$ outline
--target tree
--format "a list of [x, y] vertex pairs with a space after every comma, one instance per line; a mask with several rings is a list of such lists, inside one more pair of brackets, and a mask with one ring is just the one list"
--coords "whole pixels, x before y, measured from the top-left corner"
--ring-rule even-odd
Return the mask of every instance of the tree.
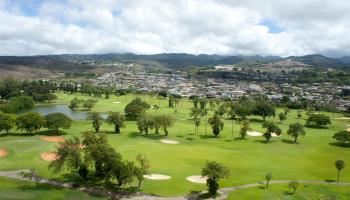
[[297, 113], [297, 117], [300, 119], [302, 116], [302, 112], [299, 110]]
[[205, 107], [204, 109], [201, 109], [200, 114], [203, 118], [204, 116], [205, 130], [205, 134], [207, 134], [207, 119], [208, 111]]
[[198, 119], [194, 119], [195, 129], [195, 135], [197, 135], [199, 126], [200, 126], [201, 120], [202, 119], [196, 118]]
[[303, 136], [307, 133], [305, 133], [303, 125], [297, 122], [298, 123], [294, 123], [289, 125], [289, 130], [288, 128], [287, 134], [293, 137], [294, 137], [294, 141], [296, 144], [297, 140], [297, 139], [299, 136]]
[[70, 128], [72, 123], [72, 119], [71, 119], [67, 116], [65, 114], [56, 112], [57, 113], [52, 113], [47, 115], [44, 117], [45, 121], [45, 127], [46, 127], [51, 131], [56, 134], [58, 134], [59, 130], [59, 128], [68, 129]]
[[192, 107], [194, 108], [191, 108], [190, 115], [192, 117], [195, 119], [197, 119], [201, 114], [201, 109], [196, 107]]
[[31, 134], [35, 131], [40, 130], [45, 123], [44, 117], [39, 113], [35, 112], [29, 112], [25, 114], [18, 117], [17, 118], [16, 123], [18, 131], [19, 130], [23, 130], [30, 134]]
[[240, 135], [242, 139], [246, 139], [245, 138], [247, 134], [247, 131], [250, 130], [250, 124], [249, 120], [244, 120], [242, 121], [241, 122]]
[[125, 117], [118, 112], [109, 112], [109, 114], [106, 120], [108, 124], [109, 123], [114, 125], [115, 133], [120, 133], [120, 128], [121, 128], [125, 127], [124, 120], [125, 122]]
[[268, 142], [269, 142], [272, 136], [272, 133], [279, 129], [279, 128], [274, 122], [270, 121], [263, 123], [263, 128], [266, 128], [266, 132], [262, 135], [265, 137], [267, 143]]
[[218, 114], [214, 114], [211, 118], [208, 119], [208, 121], [212, 128], [214, 136], [217, 137], [223, 129], [224, 125], [224, 124], [221, 120], [221, 119]]
[[90, 112], [88, 115], [87, 120], [91, 120], [92, 122], [92, 126], [95, 130], [95, 132], [99, 132], [101, 126], [103, 122], [103, 120], [100, 114], [101, 113], [95, 112]]
[[33, 97], [25, 96], [20, 96], [16, 97], [13, 97], [9, 99], [9, 101], [4, 104], [0, 107], [3, 112], [6, 113], [16, 113], [21, 111], [30, 109], [34, 107], [34, 102], [32, 98]]
[[[142, 135], [143, 131], [145, 131], [145, 134], [148, 135], [148, 131], [153, 128], [155, 123], [154, 124], [155, 120], [154, 122], [154, 117], [148, 115], [144, 115], [142, 116], [138, 119], [137, 124], [139, 130]], [[158, 131], [157, 129], [156, 132]], [[160, 127], [160, 124], [159, 125]]]
[[270, 172], [265, 175], [266, 183], [266, 188], [270, 187], [269, 186], [269, 182], [271, 181], [272, 177], [272, 173]]
[[287, 116], [290, 111], [290, 108], [286, 107], [285, 106], [284, 111], [285, 116]]
[[282, 121], [286, 120], [286, 114], [282, 112], [281, 113], [280, 112], [278, 116], [279, 118], [281, 124], [282, 122]]
[[233, 107], [234, 111], [241, 119], [245, 119], [247, 116], [251, 115], [254, 108], [254, 102], [252, 101], [248, 98], [244, 96], [242, 97], [240, 97], [234, 105]]
[[117, 186], [118, 188], [128, 183], [132, 182], [132, 179], [135, 173], [135, 166], [133, 162], [127, 161], [120, 161], [116, 162], [113, 168], [113, 174], [117, 181]]
[[124, 110], [126, 119], [129, 120], [136, 120], [143, 115], [144, 115], [146, 110], [150, 108], [149, 104], [147, 102], [140, 100], [142, 99], [138, 97], [134, 99], [128, 104], [127, 104]]
[[[79, 138], [78, 137], [74, 137], [68, 139], [57, 146], [57, 159], [53, 161], [49, 164], [49, 168], [53, 170], [56, 173], [61, 171], [64, 167], [69, 170], [74, 170], [72, 171], [78, 172], [78, 170], [83, 164], [83, 162], [81, 154], [82, 149], [82, 145]], [[84, 174], [80, 177], [84, 178]]]
[[87, 109], [87, 110], [91, 110], [95, 105], [97, 101], [96, 101], [92, 99], [89, 99], [83, 102], [83, 107]]
[[205, 175], [207, 178], [207, 182], [208, 190], [210, 195], [216, 195], [219, 188], [219, 186], [218, 182], [220, 179], [229, 177], [230, 173], [230, 170], [221, 164], [214, 161], [208, 161], [202, 169], [201, 175], [204, 177]]
[[314, 125], [318, 127], [327, 126], [331, 124], [331, 121], [329, 116], [322, 114], [311, 114], [307, 120], [306, 125], [310, 126]]
[[0, 134], [3, 130], [7, 133], [16, 126], [16, 115], [12, 114], [6, 114], [0, 113]]
[[34, 180], [36, 184], [36, 188], [40, 187], [39, 186], [39, 184], [42, 178], [40, 176], [34, 169], [30, 169], [29, 172], [26, 172], [22, 171], [21, 173], [23, 178], [31, 180]]
[[271, 103], [265, 100], [260, 100], [260, 99], [255, 101], [255, 106], [253, 112], [254, 114], [262, 117], [263, 119], [264, 122], [266, 118], [267, 117], [275, 116], [275, 109], [271, 104]]
[[223, 116], [227, 111], [227, 105], [223, 104], [221, 105], [220, 105], [216, 111], [214, 112], [222, 118]]
[[160, 126], [163, 130], [165, 134], [166, 137], [168, 134], [168, 128], [174, 125], [175, 121], [175, 120], [172, 116], [164, 115], [160, 115], [158, 119], [158, 122]]
[[[342, 143], [343, 144], [350, 143], [350, 132], [346, 131], [338, 131], [340, 132], [336, 132], [333, 136], [333, 138], [337, 140], [337, 141]], [[0, 123], [1, 125], [1, 121]]]
[[345, 162], [342, 160], [336, 160], [335, 163], [335, 165], [338, 171], [337, 182], [338, 185], [341, 170], [345, 168]]
[[147, 159], [146, 155], [138, 154], [136, 157], [137, 162], [138, 160], [139, 166], [135, 167], [135, 174], [139, 182], [138, 183], [138, 187], [140, 187], [142, 182], [144, 179], [144, 175], [148, 174], [148, 169], [150, 168], [150, 164], [148, 159]]
[[70, 109], [75, 110], [77, 109], [81, 101], [76, 97], [75, 98], [71, 100], [69, 107]]
[[299, 185], [299, 182], [296, 180], [292, 180], [289, 184], [289, 188], [292, 188], [293, 190], [292, 194], [295, 194], [295, 192], [297, 189]]
[[205, 109], [208, 102], [209, 101], [205, 98], [201, 98], [199, 101], [200, 105], [200, 109], [203, 110]]

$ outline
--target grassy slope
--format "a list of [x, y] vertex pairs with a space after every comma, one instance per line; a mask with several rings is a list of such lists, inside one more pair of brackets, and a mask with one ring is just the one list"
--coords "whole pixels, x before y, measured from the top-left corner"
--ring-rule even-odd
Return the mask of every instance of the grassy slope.
[[38, 200], [42, 199], [49, 200], [65, 199], [66, 200], [85, 199], [89, 199], [93, 200], [98, 199], [107, 199], [100, 197], [94, 197], [82, 192], [68, 189], [64, 189], [51, 186], [47, 185], [41, 185], [37, 190], [35, 183], [31, 183], [26, 181], [19, 181], [11, 179], [0, 177], [0, 195], [1, 193], [0, 200]]
[[[158, 137], [144, 137], [138, 136], [135, 122], [128, 122], [120, 135], [108, 134], [109, 142], [116, 150], [121, 152], [125, 159], [133, 160], [138, 153], [146, 153], [151, 162], [151, 172], [164, 174], [172, 176], [172, 180], [162, 181], [145, 181], [141, 189], [145, 192], [163, 195], [175, 195], [184, 194], [194, 190], [205, 190], [205, 185], [195, 184], [185, 181], [186, 176], [200, 174], [201, 168], [207, 160], [215, 160], [222, 163], [231, 169], [231, 178], [221, 181], [221, 186], [224, 187], [254, 182], [262, 180], [265, 173], [271, 171], [275, 179], [292, 179], [315, 180], [333, 179], [337, 176], [334, 164], [335, 159], [343, 159], [346, 163], [350, 163], [350, 150], [328, 144], [334, 141], [331, 137], [337, 130], [343, 130], [349, 122], [345, 120], [335, 120], [329, 129], [306, 129], [307, 136], [300, 138], [300, 144], [289, 144], [281, 140], [286, 139], [292, 139], [286, 133], [289, 124], [298, 120], [296, 116], [296, 111], [291, 112], [284, 123], [280, 125], [284, 133], [280, 139], [273, 138], [273, 142], [269, 144], [259, 142], [264, 137], [249, 137], [245, 140], [234, 140], [233, 138], [238, 136], [239, 125], [234, 124], [234, 137], [231, 137], [231, 120], [225, 120], [225, 126], [220, 138], [205, 137], [203, 120], [200, 129], [200, 136], [195, 137], [193, 133], [194, 127], [192, 121], [188, 119], [189, 108], [193, 106], [188, 100], [183, 100], [182, 106], [175, 115], [174, 109], [167, 108], [167, 101], [144, 97], [145, 101], [150, 101], [152, 105], [160, 103], [161, 109], [157, 111], [153, 110], [147, 111], [151, 113], [166, 113], [176, 116], [177, 121], [174, 127], [170, 128], [170, 134], [168, 138], [180, 141], [180, 145], [168, 145], [160, 143]], [[55, 144], [41, 141], [39, 136], [26, 137], [22, 136], [8, 136], [0, 138], [0, 146], [10, 150], [10, 156], [6, 158], [1, 158], [0, 170], [37, 168], [44, 177], [58, 177], [58, 175], [52, 175], [47, 168], [47, 163], [40, 158], [40, 152], [55, 150]], [[101, 112], [116, 111], [122, 111], [126, 104], [135, 96], [123, 96], [99, 100], [94, 110]], [[83, 130], [92, 130], [89, 121], [75, 121], [71, 129], [67, 130], [66, 138], [73, 134], [79, 136]], [[70, 95], [59, 94], [59, 98], [56, 103], [67, 104], [74, 96]], [[252, 129], [262, 132], [260, 118], [252, 117]], [[350, 182], [350, 168], [348, 167], [343, 170], [341, 180]], [[113, 131], [113, 127], [107, 124], [103, 124], [102, 131]], [[87, 96], [76, 95], [80, 98], [92, 98]], [[208, 136], [212, 133], [208, 125]], [[304, 119], [300, 120], [303, 124], [306, 118], [304, 113]], [[114, 104], [118, 100], [122, 104]]]
[[275, 185], [270, 185], [269, 189], [264, 189], [264, 187], [260, 187], [245, 189], [240, 190], [232, 192], [226, 200], [245, 199], [258, 199], [262, 200], [275, 199], [280, 199], [287, 200], [291, 199], [296, 200], [315, 199], [324, 200], [329, 199], [345, 200], [349, 199], [350, 195], [350, 186], [323, 185], [307, 185], [307, 187], [301, 184], [294, 195], [291, 194], [292, 190], [288, 186], [287, 184], [273, 184]]

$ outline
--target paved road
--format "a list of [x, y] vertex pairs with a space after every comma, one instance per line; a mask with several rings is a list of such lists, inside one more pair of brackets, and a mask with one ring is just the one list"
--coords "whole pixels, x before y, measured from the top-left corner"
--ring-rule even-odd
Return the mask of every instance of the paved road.
[[[120, 196], [120, 194], [115, 193], [106, 191], [102, 191], [97, 188], [92, 188], [78, 187], [77, 190], [83, 191], [89, 193], [104, 195], [113, 197], [117, 199], [130, 200], [194, 200], [198, 199], [198, 194], [194, 194], [190, 195], [173, 197], [164, 197], [156, 196], [140, 193], [133, 194], [129, 196], [126, 195]], [[219, 192], [222, 195], [214, 200], [221, 200], [226, 199], [229, 193], [236, 190], [255, 187], [260, 186], [266, 183], [262, 182], [258, 183], [254, 183], [236, 186], [229, 187], [220, 189]], [[19, 180], [30, 181], [23, 177], [19, 174], [24, 171], [29, 171], [27, 170], [15, 170], [13, 171], [0, 171], [0, 176]], [[43, 179], [39, 182], [65, 188], [72, 188], [72, 183], [65, 183], [59, 182], [52, 180], [47, 179]], [[336, 185], [336, 182], [329, 182], [317, 180], [298, 180], [298, 182], [306, 184], [325, 184]], [[288, 183], [292, 180], [272, 180], [269, 184], [279, 184]], [[350, 183], [339, 183], [339, 185], [350, 185]]]

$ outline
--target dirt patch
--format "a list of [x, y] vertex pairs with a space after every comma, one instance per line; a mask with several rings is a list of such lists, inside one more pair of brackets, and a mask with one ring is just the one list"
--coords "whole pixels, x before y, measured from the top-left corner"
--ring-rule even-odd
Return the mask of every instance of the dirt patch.
[[57, 153], [53, 152], [43, 152], [45, 153], [41, 153], [41, 158], [46, 161], [53, 161], [59, 159], [59, 155], [58, 157]]
[[260, 132], [254, 131], [249, 131], [246, 133], [250, 136], [254, 136], [255, 137], [264, 135]]
[[166, 175], [156, 174], [147, 174], [149, 175], [144, 175], [144, 178], [154, 180], [166, 180], [171, 179], [171, 177]]
[[7, 149], [1, 148], [0, 149], [0, 157], [7, 157], [9, 153]]
[[199, 175], [193, 175], [195, 176], [190, 176], [185, 179], [189, 181], [190, 181], [190, 182], [202, 184], [206, 184], [207, 180], [207, 178], [205, 175], [204, 177]]
[[174, 140], [171, 140], [161, 139], [160, 142], [166, 144], [179, 144], [179, 142]]
[[39, 138], [43, 141], [50, 142], [64, 142], [65, 140], [63, 137], [59, 136], [46, 136]]
[[115, 102], [112, 103], [119, 104], [122, 102], [115, 101]]

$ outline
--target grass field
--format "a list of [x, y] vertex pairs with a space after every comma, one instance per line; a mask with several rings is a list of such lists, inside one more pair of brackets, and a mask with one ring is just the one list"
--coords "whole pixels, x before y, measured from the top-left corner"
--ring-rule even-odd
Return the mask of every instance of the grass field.
[[[278, 139], [273, 137], [271, 143], [262, 143], [263, 137], [248, 137], [244, 140], [235, 139], [238, 135], [239, 125], [235, 123], [233, 137], [231, 131], [231, 120], [225, 119], [224, 129], [219, 138], [212, 138], [210, 126], [206, 136], [202, 119], [199, 136], [193, 136], [194, 128], [193, 121], [189, 119], [189, 110], [193, 105], [187, 100], [182, 100], [175, 112], [173, 108], [168, 108], [166, 100], [143, 96], [142, 98], [152, 105], [157, 104], [161, 107], [158, 111], [150, 109], [147, 113], [160, 114], [168, 114], [176, 117], [176, 123], [169, 131], [168, 139], [179, 141], [181, 144], [173, 145], [164, 144], [159, 142], [160, 137], [151, 135], [147, 137], [138, 135], [138, 130], [135, 122], [126, 122], [126, 128], [122, 129], [121, 134], [112, 134], [113, 126], [103, 123], [102, 130], [108, 133], [109, 143], [127, 159], [133, 160], [138, 153], [147, 154], [151, 164], [150, 172], [168, 175], [172, 177], [169, 181], [154, 181], [146, 180], [141, 188], [143, 192], [167, 196], [172, 196], [185, 194], [191, 191], [201, 191], [206, 189], [205, 185], [187, 182], [186, 177], [200, 174], [201, 168], [207, 160], [214, 160], [224, 164], [231, 169], [231, 177], [221, 181], [220, 186], [225, 187], [262, 181], [267, 172], [272, 172], [274, 179], [291, 179], [316, 180], [335, 179], [337, 174], [334, 164], [335, 160], [340, 159], [344, 160], [348, 165], [341, 173], [341, 181], [350, 182], [350, 149], [342, 147], [331, 145], [334, 140], [332, 136], [336, 131], [343, 130], [350, 125], [349, 120], [339, 119], [332, 120], [332, 125], [327, 129], [306, 128], [306, 136], [299, 138], [299, 144], [292, 144], [288, 141], [294, 139], [286, 135], [289, 124], [298, 121], [305, 123], [306, 116], [304, 112], [302, 119], [297, 119], [297, 110], [292, 110], [282, 124], [277, 123], [283, 129], [283, 135]], [[64, 178], [61, 176], [52, 174], [48, 169], [48, 163], [40, 159], [40, 152], [54, 151], [57, 144], [41, 141], [39, 135], [33, 136], [8, 136], [0, 137], [0, 148], [7, 148], [10, 152], [8, 157], [0, 158], [0, 170], [9, 170], [31, 168], [37, 169], [41, 175], [47, 178]], [[126, 104], [133, 99], [135, 95], [128, 95], [119, 97], [114, 96], [109, 99], [101, 99], [92, 110], [101, 112], [116, 111], [122, 112]], [[283, 192], [288, 187], [282, 186], [272, 186], [268, 192], [254, 188], [233, 192], [229, 199], [237, 199], [235, 195], [242, 194], [241, 199], [251, 199], [252, 195], [271, 195], [271, 199], [277, 199], [282, 198]], [[309, 191], [305, 191], [304, 195], [316, 195], [322, 191], [342, 195], [350, 187], [324, 186], [316, 186]], [[93, 130], [89, 121], [75, 121], [64, 137], [80, 136], [82, 131]], [[74, 95], [59, 93], [56, 104], [67, 104], [76, 96], [82, 99], [92, 98], [81, 95]], [[9, 194], [17, 182], [0, 179], [0, 191]], [[263, 132], [261, 117], [250, 117], [252, 129]], [[52, 189], [56, 193], [67, 193], [60, 190]], [[335, 114], [334, 118], [344, 117], [339, 114]], [[7, 183], [11, 184], [11, 188], [7, 188]], [[112, 102], [122, 102], [117, 104]], [[22, 187], [22, 183], [17, 186]]]

